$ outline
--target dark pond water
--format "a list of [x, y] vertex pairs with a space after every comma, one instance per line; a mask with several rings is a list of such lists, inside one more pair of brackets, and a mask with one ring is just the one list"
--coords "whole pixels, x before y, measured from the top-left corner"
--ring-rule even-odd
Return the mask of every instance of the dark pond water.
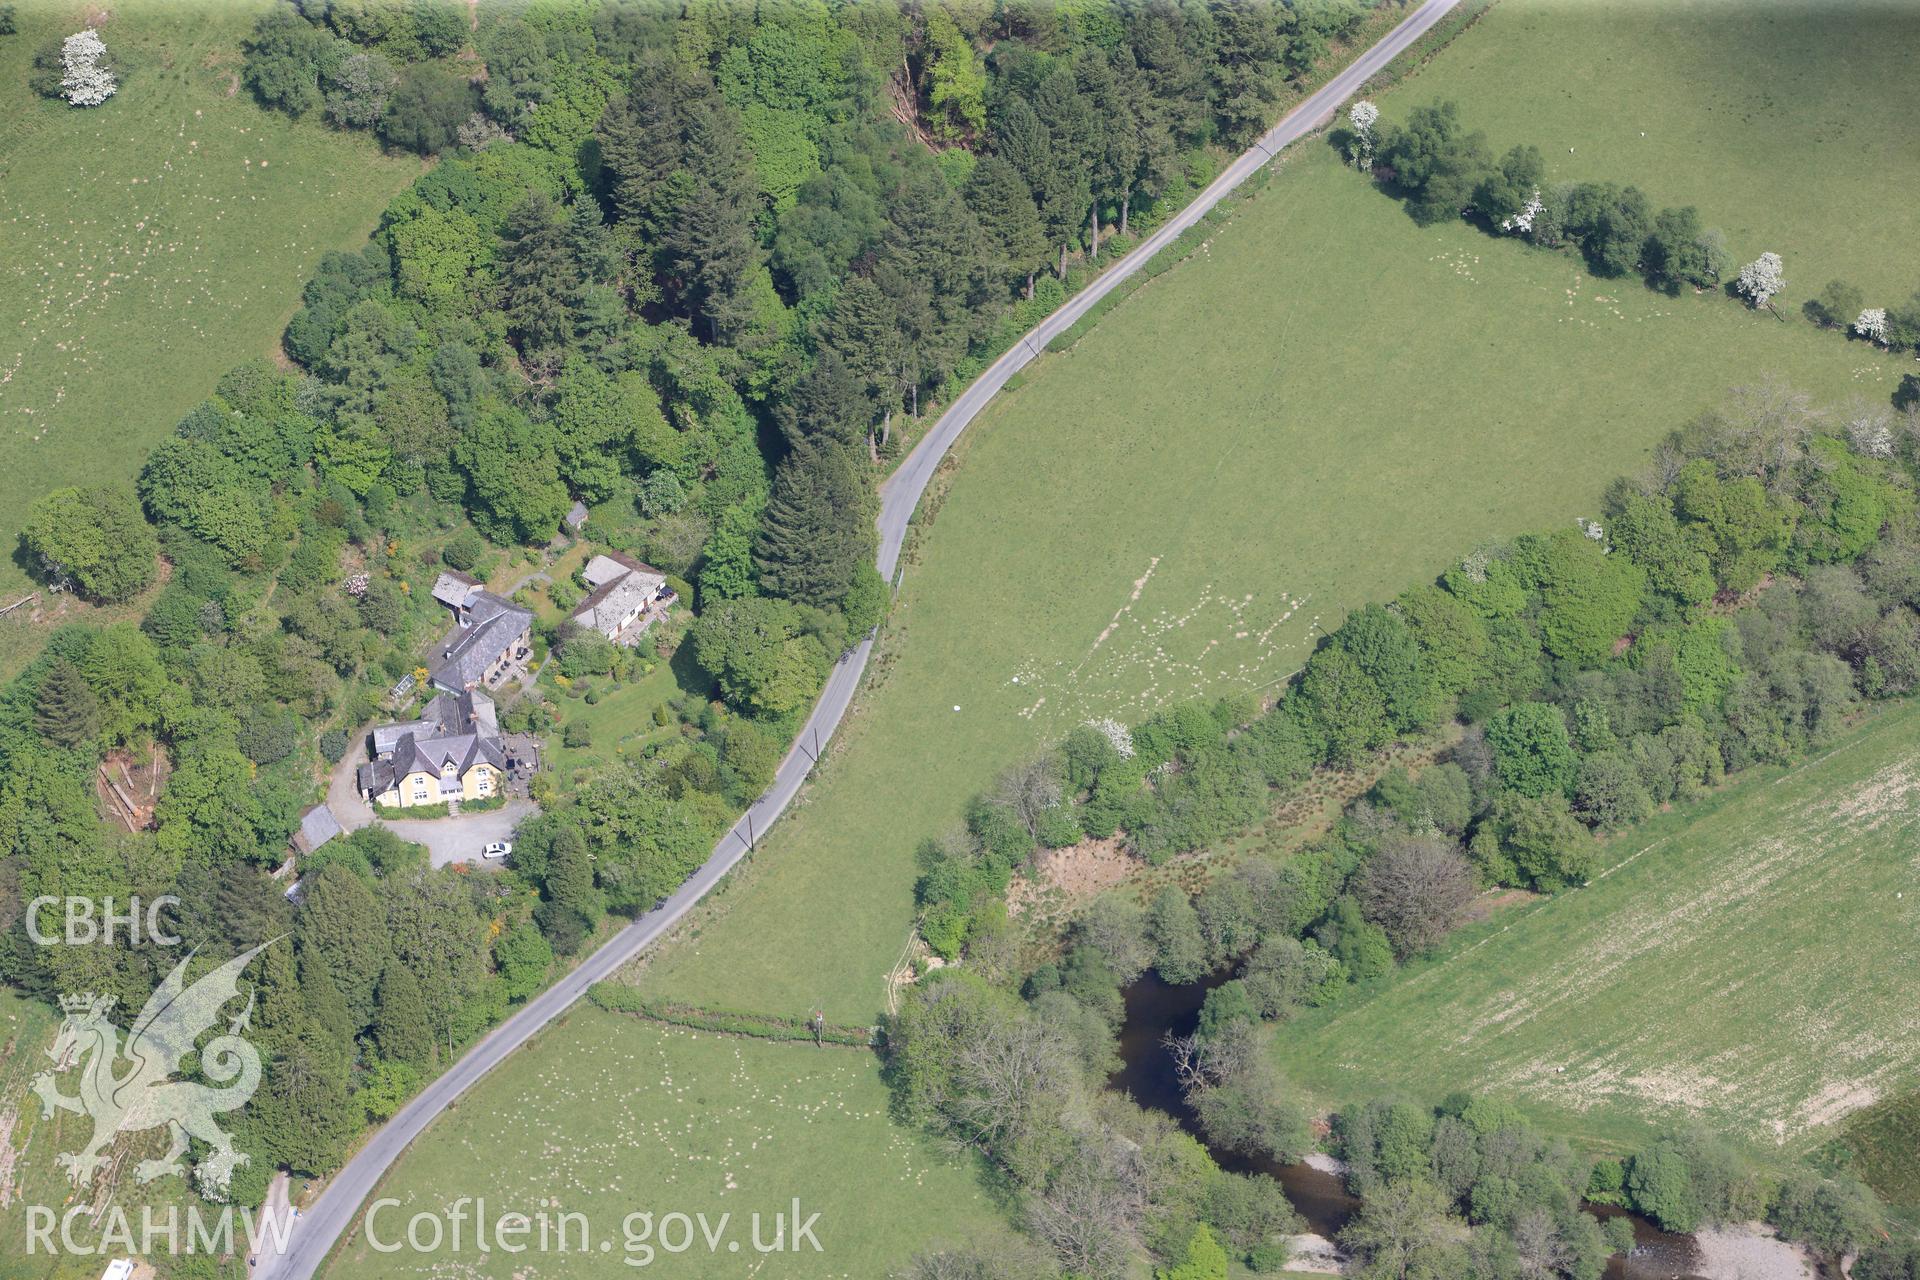
[[[1231, 976], [1223, 973], [1202, 981], [1178, 986], [1166, 983], [1150, 970], [1124, 991], [1126, 1019], [1119, 1038], [1122, 1068], [1108, 1079], [1109, 1087], [1131, 1095], [1138, 1104], [1164, 1112], [1204, 1145], [1207, 1141], [1181, 1092], [1170, 1055], [1162, 1045], [1165, 1034], [1189, 1035], [1195, 1028], [1207, 992]], [[1280, 1183], [1308, 1230], [1331, 1239], [1335, 1237], [1360, 1205], [1339, 1177], [1303, 1164], [1284, 1164], [1269, 1157], [1255, 1157], [1207, 1146], [1218, 1164], [1231, 1172], [1268, 1175]], [[1635, 1246], [1629, 1257], [1616, 1256], [1609, 1262], [1605, 1280], [1674, 1280], [1695, 1275], [1699, 1255], [1692, 1236], [1663, 1232], [1646, 1219], [1611, 1206], [1588, 1205], [1588, 1211], [1601, 1220], [1622, 1215], [1634, 1222]]]
[[[1109, 1079], [1109, 1086], [1131, 1095], [1138, 1104], [1159, 1110], [1175, 1118], [1187, 1132], [1205, 1144], [1197, 1119], [1181, 1093], [1171, 1057], [1162, 1044], [1164, 1034], [1187, 1035], [1195, 1029], [1205, 994], [1229, 975], [1178, 986], [1168, 984], [1149, 970], [1125, 991], [1126, 1019], [1119, 1038], [1123, 1068]], [[1332, 1239], [1360, 1206], [1339, 1177], [1303, 1164], [1283, 1164], [1269, 1157], [1251, 1156], [1208, 1146], [1217, 1163], [1230, 1172], [1267, 1175], [1280, 1182], [1309, 1231]]]

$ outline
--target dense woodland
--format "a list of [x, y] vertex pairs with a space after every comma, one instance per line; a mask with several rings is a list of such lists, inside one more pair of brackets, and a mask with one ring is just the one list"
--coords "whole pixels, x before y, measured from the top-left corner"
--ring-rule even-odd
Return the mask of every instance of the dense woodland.
[[[139, 945], [40, 948], [28, 941], [23, 905], [37, 896], [181, 897], [181, 936], [213, 959], [284, 934], [262, 957], [250, 1034], [267, 1060], [266, 1083], [235, 1129], [251, 1162], [232, 1182], [232, 1199], [256, 1204], [274, 1168], [325, 1174], [351, 1143], [588, 940], [606, 915], [646, 909], [697, 865], [734, 812], [760, 790], [833, 659], [879, 620], [887, 594], [874, 569], [874, 482], [916, 418], [1209, 172], [1219, 151], [1267, 124], [1286, 85], [1366, 14], [1358, 3], [1015, 5], [536, 3], [468, 8], [445, 0], [311, 0], [274, 6], [247, 41], [244, 84], [265, 106], [440, 158], [386, 213], [363, 251], [326, 256], [281, 342], [289, 364], [237, 366], [145, 461], [136, 486], [63, 488], [33, 506], [20, 553], [48, 585], [139, 619], [62, 628], [0, 698], [0, 978], [39, 995], [91, 989], [135, 1012], [178, 953]], [[534, 784], [546, 812], [522, 829], [505, 875], [429, 869], [424, 851], [375, 826], [302, 860], [298, 906], [271, 875], [328, 767], [350, 753], [447, 623], [428, 591], [443, 566], [490, 578], [510, 545], [545, 546], [575, 499], [588, 504], [593, 539], [657, 563], [698, 611], [675, 667], [698, 692], [675, 701], [679, 733], [632, 760]], [[559, 627], [534, 640], [574, 685], [623, 680], [656, 658]], [[112, 818], [101, 765], [153, 801], [150, 829]], [[501, 710], [508, 731], [543, 731], [552, 716], [538, 691]]]
[[[1232, 974], [1208, 994], [1196, 1036], [1174, 1047], [1192, 1107], [1213, 1146], [1292, 1161], [1315, 1147], [1306, 1116], [1264, 1055], [1262, 1030], [1307, 1008], [1362, 999], [1403, 960], [1429, 951], [1460, 923], [1478, 892], [1508, 886], [1552, 894], [1583, 885], [1603, 864], [1603, 838], [1757, 766], [1785, 764], [1827, 741], [1868, 703], [1911, 694], [1920, 683], [1920, 410], [1858, 409], [1839, 422], [1790, 389], [1769, 381], [1746, 389], [1669, 437], [1646, 471], [1612, 486], [1601, 518], [1474, 549], [1433, 583], [1351, 613], [1270, 709], [1239, 698], [1177, 705], [1132, 728], [1109, 722], [1079, 727], [1055, 749], [1006, 771], [949, 835], [921, 848], [921, 936], [964, 970], [920, 985], [890, 1032], [897, 1095], [908, 1114], [981, 1148], [1027, 1191], [1035, 1231], [1074, 1273], [1119, 1274], [1082, 1251], [1089, 1231], [1117, 1258], [1135, 1241], [1177, 1260], [1196, 1217], [1258, 1264], [1235, 1225], [1188, 1206], [1157, 1235], [1156, 1182], [1124, 1146], [1101, 1145], [1085, 1114], [1045, 1077], [1013, 1099], [974, 1046], [1004, 1042], [1095, 1091], [1111, 1069], [1125, 985], [1150, 967], [1172, 984]], [[1368, 1276], [1597, 1277], [1608, 1250], [1578, 1201], [1629, 1205], [1675, 1231], [1771, 1215], [1789, 1235], [1836, 1256], [1879, 1236], [1879, 1206], [1857, 1181], [1761, 1168], [1705, 1133], [1675, 1133], [1625, 1161], [1577, 1159], [1489, 1101], [1452, 1100], [1438, 1110], [1392, 1098], [1344, 1111], [1335, 1132], [1366, 1207], [1347, 1242]], [[1036, 971], [1004, 907], [1008, 881], [1043, 849], [1117, 835], [1145, 865], [1216, 846], [1265, 818], [1319, 770], [1366, 769], [1391, 743], [1437, 740], [1445, 749], [1418, 774], [1391, 768], [1320, 838], [1280, 860], [1249, 856], [1214, 876], [1196, 898], [1169, 886], [1144, 905], [1118, 894], [1093, 901]], [[1904, 1244], [1874, 1265], [1912, 1265]], [[1464, 1244], [1449, 1217], [1474, 1224]]]

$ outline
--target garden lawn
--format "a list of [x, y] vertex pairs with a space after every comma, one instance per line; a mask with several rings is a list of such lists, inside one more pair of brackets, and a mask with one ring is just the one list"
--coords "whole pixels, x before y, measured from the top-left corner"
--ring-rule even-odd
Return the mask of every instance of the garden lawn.
[[[786, 1007], [825, 998], [830, 1018], [860, 1020], [876, 1011], [911, 922], [915, 845], [959, 820], [965, 799], [1007, 765], [1090, 718], [1135, 720], [1182, 697], [1274, 690], [1349, 609], [1430, 579], [1481, 540], [1597, 516], [1606, 483], [1644, 463], [1656, 441], [1740, 384], [1775, 372], [1832, 405], [1858, 394], [1884, 406], [1904, 363], [1796, 320], [1787, 324], [1714, 295], [1667, 298], [1632, 280], [1594, 280], [1575, 259], [1488, 237], [1460, 223], [1422, 230], [1323, 147], [1310, 143], [1194, 257], [1140, 289], [1067, 353], [1046, 358], [971, 428], [917, 563], [907, 565], [887, 660], [807, 802], [768, 837], [719, 919], [655, 962], [648, 983], [675, 998]], [[1425, 93], [1417, 76], [1393, 96]]]
[[1333, 1107], [1393, 1090], [1434, 1103], [1452, 1089], [1484, 1091], [1516, 1100], [1555, 1130], [1601, 1145], [1627, 1146], [1661, 1126], [1693, 1118], [1755, 1147], [1805, 1151], [1857, 1110], [1920, 1082], [1920, 1037], [1910, 988], [1920, 951], [1920, 706], [1887, 709], [1825, 752], [1793, 769], [1747, 778], [1700, 806], [1675, 812], [1611, 843], [1612, 869], [1579, 890], [1514, 910], [1452, 940], [1443, 955], [1404, 971], [1380, 993], [1285, 1024], [1275, 1035], [1278, 1061], [1291, 1079]]
[[[547, 737], [544, 762], [565, 783], [581, 768], [608, 763], [623, 756], [634, 755], [650, 743], [669, 739], [679, 732], [678, 719], [670, 714], [666, 726], [656, 723], [654, 711], [685, 692], [704, 694], [704, 686], [684, 659], [677, 663], [651, 658], [652, 672], [617, 684], [608, 677], [584, 677], [580, 683], [599, 688], [601, 696], [597, 704], [571, 696], [556, 683], [544, 689], [556, 710], [556, 727]], [[591, 746], [569, 748], [562, 740], [565, 727], [577, 723], [588, 727]], [[688, 676], [685, 688], [676, 667]]]
[[[279, 336], [320, 256], [329, 249], [358, 249], [385, 203], [420, 172], [418, 159], [382, 156], [368, 135], [340, 133], [262, 110], [239, 83], [241, 41], [270, 0], [120, 0], [99, 30], [122, 73], [119, 93], [100, 108], [83, 110], [33, 96], [26, 83], [35, 50], [81, 28], [83, 6], [44, 0], [18, 0], [19, 33], [0, 40], [0, 339], [0, 603], [11, 603], [29, 584], [13, 553], [26, 509], [41, 494], [60, 485], [131, 480], [146, 454], [234, 363], [277, 352]], [[9, 651], [39, 648], [19, 621], [7, 624]]]
[[[731, 1214], [719, 1249], [711, 1255], [696, 1229], [693, 1251], [652, 1260], [674, 1276], [878, 1277], [903, 1264], [914, 1248], [988, 1238], [1006, 1233], [1000, 1211], [966, 1164], [934, 1149], [929, 1140], [889, 1119], [887, 1095], [870, 1052], [717, 1036], [582, 1007], [543, 1035], [534, 1051], [517, 1054], [434, 1125], [379, 1191], [400, 1201], [374, 1224], [384, 1239], [419, 1211], [441, 1209], [463, 1196], [484, 1198], [491, 1218], [511, 1211], [585, 1214], [595, 1232], [589, 1256], [479, 1254], [468, 1239], [466, 1251], [375, 1253], [363, 1233], [344, 1249], [327, 1274], [334, 1280], [459, 1274], [504, 1280], [523, 1275], [584, 1277], [648, 1274], [627, 1265], [623, 1222], [632, 1212], [705, 1214], [709, 1228]], [[773, 1239], [772, 1214], [789, 1212], [796, 1196], [822, 1248], [762, 1258], [751, 1249], [751, 1216], [762, 1213], [761, 1239]]]

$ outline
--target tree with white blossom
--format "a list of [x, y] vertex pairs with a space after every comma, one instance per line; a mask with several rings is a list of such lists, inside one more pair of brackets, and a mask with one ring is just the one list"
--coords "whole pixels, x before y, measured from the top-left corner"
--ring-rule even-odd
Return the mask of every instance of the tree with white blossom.
[[1353, 104], [1349, 111], [1349, 121], [1354, 131], [1355, 137], [1349, 152], [1349, 157], [1354, 166], [1363, 170], [1370, 167], [1375, 144], [1373, 129], [1379, 117], [1379, 108], [1369, 100], [1362, 100]]
[[1885, 308], [1871, 307], [1862, 310], [1852, 325], [1853, 333], [1881, 345], [1886, 344], [1886, 333], [1887, 313]]
[[101, 105], [117, 91], [117, 82], [112, 72], [104, 63], [107, 49], [95, 30], [90, 27], [65, 39], [62, 43], [62, 58], [64, 74], [60, 83], [63, 95], [72, 106], [89, 107]]
[[1846, 425], [1847, 440], [1852, 449], [1863, 456], [1879, 459], [1892, 458], [1895, 453], [1895, 438], [1891, 416], [1883, 410], [1857, 409], [1850, 417]]
[[1536, 187], [1520, 210], [1499, 223], [1499, 230], [1521, 234], [1530, 233], [1538, 216], [1545, 208], [1540, 190]]
[[1106, 738], [1121, 759], [1130, 759], [1136, 753], [1131, 734], [1127, 727], [1111, 717], [1088, 721], [1089, 726]]
[[1778, 253], [1765, 252], [1742, 268], [1736, 282], [1737, 290], [1747, 297], [1755, 308], [1770, 307], [1771, 299], [1784, 289], [1783, 261]]

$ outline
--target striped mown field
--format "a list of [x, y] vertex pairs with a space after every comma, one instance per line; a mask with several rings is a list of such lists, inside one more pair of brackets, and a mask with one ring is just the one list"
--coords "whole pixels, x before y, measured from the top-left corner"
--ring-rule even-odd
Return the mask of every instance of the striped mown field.
[[1434, 1100], [1456, 1088], [1508, 1095], [1560, 1128], [1602, 1144], [1630, 1142], [1649, 1129], [1693, 1117], [1754, 1146], [1803, 1150], [1827, 1140], [1850, 1114], [1920, 1083], [1920, 1005], [1914, 999], [1914, 975], [1920, 971], [1920, 706], [1889, 709], [1792, 771], [1748, 778], [1702, 805], [1670, 814], [1615, 842], [1613, 868], [1582, 889], [1497, 916], [1361, 1003], [1296, 1021], [1278, 1030], [1276, 1055], [1289, 1076], [1330, 1106], [1392, 1090]]

